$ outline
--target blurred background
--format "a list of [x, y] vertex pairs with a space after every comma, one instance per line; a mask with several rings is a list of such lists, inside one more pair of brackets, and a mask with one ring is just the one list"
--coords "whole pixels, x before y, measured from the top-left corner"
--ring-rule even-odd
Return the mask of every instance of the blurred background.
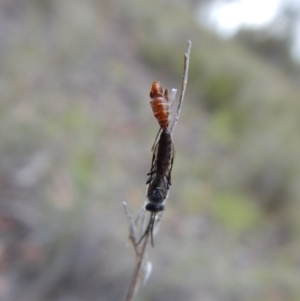
[[300, 138], [299, 66], [300, 56], [300, 1], [248, 1], [104, 0], [100, 1], [58, 0], [1, 0], [0, 5], [0, 290], [0, 301], [70, 301], [123, 300], [133, 271], [135, 256], [128, 240], [128, 225], [122, 206], [123, 201], [127, 202], [133, 215], [137, 214], [145, 200], [145, 184], [152, 157], [151, 149], [158, 127], [149, 105], [149, 92], [152, 81], [159, 80], [164, 87], [180, 89], [183, 69], [183, 57], [189, 39], [193, 41], [188, 85], [182, 112], [174, 136], [176, 154], [172, 177], [173, 183], [159, 233], [155, 239], [155, 248], [149, 251], [153, 270], [147, 285], [140, 290], [137, 300], [234, 301], [258, 300], [271, 301], [300, 300], [300, 202]]

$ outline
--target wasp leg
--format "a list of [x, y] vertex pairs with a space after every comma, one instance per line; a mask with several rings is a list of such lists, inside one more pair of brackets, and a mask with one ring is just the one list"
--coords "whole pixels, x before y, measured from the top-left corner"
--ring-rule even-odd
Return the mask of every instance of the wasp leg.
[[136, 244], [137, 245], [141, 243], [141, 242], [148, 233], [150, 232], [151, 238], [151, 244], [153, 248], [154, 246], [153, 232], [154, 226], [156, 213], [153, 213], [152, 211], [150, 218], [149, 224], [148, 224], [147, 228], [144, 233], [140, 239]]

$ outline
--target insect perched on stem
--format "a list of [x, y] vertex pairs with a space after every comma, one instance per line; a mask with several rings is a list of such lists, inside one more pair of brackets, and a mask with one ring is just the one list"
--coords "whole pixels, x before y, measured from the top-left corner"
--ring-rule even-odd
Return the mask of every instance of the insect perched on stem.
[[164, 203], [168, 195], [168, 191], [171, 184], [171, 173], [173, 165], [174, 157], [174, 147], [172, 142], [171, 135], [167, 129], [162, 131], [162, 132], [153, 152], [152, 164], [150, 170], [147, 175], [150, 176], [145, 184], [149, 184], [147, 190], [147, 197], [148, 201], [145, 207], [146, 210], [151, 212], [150, 220], [146, 230], [142, 236], [138, 243], [140, 243], [145, 236], [150, 232], [151, 236], [151, 243], [154, 247], [153, 238], [153, 232], [156, 214], [159, 212], [164, 210]]

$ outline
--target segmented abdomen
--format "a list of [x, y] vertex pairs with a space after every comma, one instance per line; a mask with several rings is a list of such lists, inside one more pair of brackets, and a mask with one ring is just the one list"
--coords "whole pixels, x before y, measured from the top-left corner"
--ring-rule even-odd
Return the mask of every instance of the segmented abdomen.
[[163, 97], [155, 97], [150, 103], [154, 115], [158, 121], [162, 129], [167, 129], [169, 122], [170, 106], [168, 100]]
[[149, 94], [152, 99], [150, 102], [151, 107], [154, 115], [158, 121], [162, 129], [167, 129], [168, 125], [169, 125], [170, 105], [168, 97], [168, 90], [163, 91], [163, 89], [160, 83], [158, 82], [153, 82], [151, 87], [150, 94]]

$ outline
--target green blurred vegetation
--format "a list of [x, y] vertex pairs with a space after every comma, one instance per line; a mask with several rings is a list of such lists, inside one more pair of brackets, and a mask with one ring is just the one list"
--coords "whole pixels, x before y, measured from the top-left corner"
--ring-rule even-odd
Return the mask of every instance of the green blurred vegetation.
[[300, 105], [297, 67], [289, 68], [266, 58], [270, 50], [276, 52], [278, 44], [254, 45], [250, 38], [238, 36], [236, 40], [224, 41], [196, 25], [192, 2], [154, 1], [36, 1], [6, 1], [0, 4], [1, 43], [0, 48], [0, 192], [0, 269], [3, 274], [0, 287], [0, 299], [5, 301], [56, 300], [120, 300], [126, 290], [133, 265], [133, 253], [124, 247], [128, 234], [126, 220], [121, 206], [123, 200], [137, 213], [144, 201], [146, 174], [151, 162], [151, 148], [158, 126], [150, 110], [148, 94], [152, 81], [159, 80], [168, 88], [181, 86], [183, 56], [189, 38], [193, 42], [186, 98], [174, 138], [176, 151], [171, 192], [152, 256], [154, 269], [148, 285], [141, 291], [141, 300], [296, 300], [300, 299], [299, 280], [299, 204], [300, 164], [298, 159], [300, 144], [298, 137]]

